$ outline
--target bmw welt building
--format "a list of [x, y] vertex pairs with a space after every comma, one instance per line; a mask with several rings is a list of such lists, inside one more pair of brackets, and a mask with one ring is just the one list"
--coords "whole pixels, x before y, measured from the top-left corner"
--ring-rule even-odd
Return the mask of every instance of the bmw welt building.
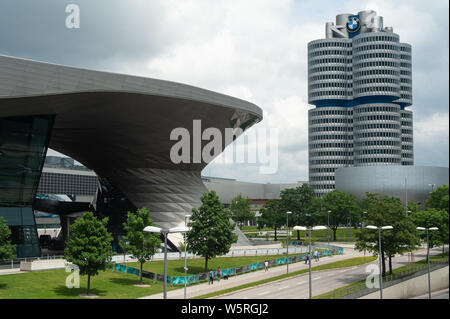
[[[74, 159], [95, 172], [99, 178], [100, 188], [93, 203], [93, 208], [99, 217], [108, 216], [116, 243], [127, 212], [145, 206], [149, 208], [153, 219], [158, 226], [165, 228], [184, 225], [184, 215], [191, 213], [192, 208], [199, 206], [202, 193], [207, 191], [201, 179], [200, 172], [208, 163], [193, 157], [195, 143], [191, 143], [190, 161], [177, 163], [171, 161], [170, 151], [176, 141], [170, 139], [171, 132], [176, 128], [184, 128], [193, 136], [193, 120], [201, 120], [201, 128], [218, 128], [224, 137], [226, 128], [245, 130], [262, 119], [262, 110], [254, 104], [232, 97], [183, 84], [134, 76], [94, 71], [4, 56], [0, 56], [0, 216], [5, 218], [12, 231], [13, 242], [17, 244], [19, 257], [40, 255], [33, 212], [36, 191], [39, 183], [47, 149], [51, 148]], [[200, 144], [201, 149], [210, 141], [201, 139]], [[181, 240], [172, 238], [175, 245]]]
[[318, 197], [335, 188], [335, 171], [341, 167], [391, 165], [414, 165], [413, 148], [412, 113], [407, 107], [412, 106], [411, 46], [400, 41], [400, 36], [393, 32], [392, 27], [383, 26], [383, 17], [377, 15], [375, 11], [362, 11], [357, 14], [346, 13], [337, 15], [335, 23], [329, 21], [325, 26], [326, 38], [312, 41], [308, 45], [308, 101], [315, 107], [308, 112], [309, 128], [309, 182]]

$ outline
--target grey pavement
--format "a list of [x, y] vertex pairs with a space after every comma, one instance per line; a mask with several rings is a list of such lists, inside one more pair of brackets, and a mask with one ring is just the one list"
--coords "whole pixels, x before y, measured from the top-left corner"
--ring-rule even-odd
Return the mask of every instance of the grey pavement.
[[[228, 281], [221, 279], [219, 283], [216, 279], [213, 285], [208, 285], [208, 282], [187, 287], [187, 298], [191, 298], [218, 291], [239, 286], [245, 284], [285, 274], [287, 269], [286, 265], [277, 266], [277, 267], [271, 267], [266, 273], [264, 269], [236, 276], [229, 277]], [[322, 257], [319, 262], [313, 261], [312, 266], [316, 266], [346, 259], [363, 256], [363, 252], [358, 252], [353, 249], [353, 245], [349, 245], [350, 248], [344, 248], [344, 255], [337, 255], [329, 257]], [[167, 291], [167, 299], [184, 299], [184, 288]], [[289, 264], [289, 273], [304, 269], [308, 269], [310, 266], [302, 262]], [[140, 298], [141, 299], [162, 299], [163, 294], [161, 293], [156, 294]]]
[[0, 275], [4, 275], [17, 274], [26, 273], [29, 271], [21, 271], [20, 268], [16, 268], [12, 269], [8, 268], [9, 269], [0, 269]]
[[[221, 299], [305, 299], [309, 298], [309, 274], [303, 274], [301, 275], [286, 279], [231, 293], [217, 297]], [[346, 268], [322, 271], [316, 271], [312, 273], [312, 296], [319, 295], [364, 279], [367, 277], [366, 268], [368, 264]], [[408, 264], [408, 254], [397, 256], [393, 258], [393, 268], [397, 268]], [[426, 249], [420, 249], [414, 253], [416, 262], [426, 257]], [[431, 256], [442, 252], [442, 248], [437, 248], [430, 251]], [[378, 260], [370, 263], [378, 267]]]
[[[437, 291], [431, 293], [431, 299], [449, 299], [449, 288], [448, 288], [446, 289], [445, 289]], [[410, 298], [408, 299], [428, 299], [429, 297], [428, 293], [422, 295]]]

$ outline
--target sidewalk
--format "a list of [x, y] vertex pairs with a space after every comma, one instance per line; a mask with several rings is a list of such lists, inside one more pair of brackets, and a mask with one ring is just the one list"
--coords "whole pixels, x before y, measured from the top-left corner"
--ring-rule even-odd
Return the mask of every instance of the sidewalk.
[[15, 268], [13, 269], [0, 269], [0, 275], [4, 275], [17, 274], [26, 273], [29, 271], [21, 271], [20, 268]]
[[[281, 275], [286, 274], [286, 265], [280, 265], [282, 266], [271, 267], [266, 273], [264, 269], [236, 276], [233, 276], [226, 280], [221, 279], [219, 283], [216, 279], [213, 285], [209, 285], [208, 282], [187, 287], [187, 298], [191, 298], [226, 289], [231, 288], [265, 279], [275, 277]], [[346, 259], [357, 257], [362, 257], [364, 256], [363, 252], [359, 252], [349, 248], [344, 248], [344, 255], [337, 255], [329, 257], [322, 257], [319, 262], [314, 261], [313, 257], [312, 267]], [[177, 289], [167, 292], [167, 299], [184, 299], [184, 288]], [[296, 262], [298, 263], [289, 264], [289, 273], [304, 269], [309, 269], [309, 265], [302, 262]], [[163, 293], [159, 293], [154, 295], [138, 298], [141, 299], [163, 299]]]
[[[449, 288], [447, 288], [442, 290], [431, 292], [431, 296], [433, 300], [435, 298], [438, 299], [449, 299]], [[428, 299], [429, 297], [428, 293], [426, 294], [410, 298], [408, 299]]]

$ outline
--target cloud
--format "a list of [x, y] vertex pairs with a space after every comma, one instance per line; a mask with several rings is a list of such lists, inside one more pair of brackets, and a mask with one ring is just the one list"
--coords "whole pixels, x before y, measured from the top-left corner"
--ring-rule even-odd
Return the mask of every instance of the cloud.
[[0, 12], [0, 35], [2, 39], [0, 53], [77, 66], [151, 77], [190, 84], [251, 101], [264, 109], [264, 120], [251, 128], [279, 128], [279, 157], [277, 174], [260, 175], [257, 165], [236, 164], [232, 165], [212, 163], [204, 170], [204, 174], [261, 182], [288, 182], [308, 179], [307, 111], [312, 107], [307, 104], [307, 42], [325, 37], [325, 22], [334, 21], [336, 14], [372, 9], [384, 18], [384, 26], [392, 26], [403, 42], [411, 43], [413, 50], [413, 98], [415, 153], [415, 165], [431, 165], [448, 166], [448, 126], [442, 121], [448, 118], [448, 35], [448, 0], [405, 0], [331, 1], [255, 0], [214, 0], [97, 1], [77, 0], [81, 10], [81, 28], [73, 33], [64, 27], [65, 16], [64, 4], [56, 0], [44, 0], [31, 4], [23, 0], [3, 0]]
[[443, 151], [448, 153], [449, 145], [449, 114], [447, 113], [442, 114], [436, 113], [429, 117], [416, 121], [414, 125], [414, 146], [420, 145], [420, 152], [415, 151], [415, 163], [424, 163], [421, 165], [434, 166], [444, 166], [441, 159]]

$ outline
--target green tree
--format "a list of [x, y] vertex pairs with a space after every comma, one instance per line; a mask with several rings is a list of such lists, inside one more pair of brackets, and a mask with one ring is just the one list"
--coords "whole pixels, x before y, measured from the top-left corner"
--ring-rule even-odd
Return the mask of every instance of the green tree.
[[237, 235], [233, 232], [235, 225], [231, 221], [231, 215], [223, 206], [215, 191], [212, 190], [201, 197], [202, 205], [197, 209], [192, 209], [193, 214], [188, 225], [192, 229], [186, 233], [186, 237], [189, 251], [198, 254], [205, 258], [205, 273], [207, 270], [208, 260], [214, 258], [218, 255], [222, 255], [228, 253], [231, 247], [231, 244], [237, 242]]
[[[442, 245], [449, 244], [449, 212], [444, 210], [439, 210], [432, 208], [423, 211], [419, 211], [411, 213], [411, 218], [414, 223], [416, 227], [423, 227], [427, 228], [434, 227], [438, 227], [439, 231], [429, 231], [429, 240], [430, 248]], [[426, 232], [422, 231], [418, 233], [423, 240], [426, 240]]]
[[447, 185], [442, 185], [436, 188], [436, 190], [432, 191], [426, 201], [425, 205], [427, 209], [445, 210], [445, 211], [449, 212], [449, 186]]
[[85, 212], [83, 217], [76, 220], [70, 227], [70, 231], [71, 235], [67, 242], [64, 254], [66, 260], [78, 266], [81, 275], [87, 275], [88, 279], [87, 294], [90, 295], [90, 277], [97, 275], [100, 270], [105, 270], [110, 264], [112, 255], [111, 244], [113, 239], [111, 235], [107, 230], [108, 217], [99, 221], [91, 212]]
[[242, 224], [249, 221], [254, 221], [255, 219], [255, 214], [250, 208], [251, 200], [247, 198], [245, 198], [240, 194], [233, 198], [233, 199], [230, 206], [230, 211], [232, 215], [233, 220], [241, 224]]
[[149, 208], [143, 207], [134, 214], [128, 211], [127, 220], [123, 225], [126, 235], [122, 237], [120, 244], [124, 250], [132, 254], [137, 259], [140, 264], [140, 276], [139, 281], [142, 285], [142, 276], [143, 264], [148, 260], [156, 253], [156, 249], [160, 247], [161, 241], [158, 234], [142, 231], [147, 226], [155, 226], [150, 216]]
[[[310, 225], [312, 221], [311, 218], [314, 212], [312, 210], [313, 206], [312, 204], [315, 199], [314, 190], [306, 183], [299, 187], [287, 189], [281, 191], [280, 195], [279, 208], [282, 215], [284, 215], [284, 221], [286, 221], [286, 212], [290, 211], [293, 213], [289, 217], [289, 225]], [[297, 239], [300, 240], [300, 233], [301, 232], [297, 231]]]
[[[382, 270], [382, 275], [386, 274], [385, 258], [387, 257], [389, 262], [389, 270], [392, 274], [392, 258], [397, 254], [402, 254], [415, 248], [419, 243], [417, 233], [415, 226], [411, 219], [406, 216], [405, 207], [398, 198], [396, 198], [367, 193], [365, 198], [362, 202], [362, 207], [367, 213], [365, 220], [366, 225], [373, 225], [378, 227], [387, 226], [393, 226], [393, 230], [382, 230], [381, 248]], [[366, 249], [378, 256], [379, 248], [379, 236], [378, 231], [365, 229], [357, 236], [355, 248], [360, 251]]]
[[11, 232], [7, 224], [6, 225], [6, 220], [2, 217], [0, 217], [0, 261], [7, 260], [7, 259], [11, 260], [16, 258], [16, 249], [15, 245], [11, 244], [9, 238], [11, 234]]
[[361, 209], [355, 200], [354, 196], [338, 190], [334, 190], [325, 194], [321, 199], [321, 205], [324, 213], [325, 212], [331, 211], [329, 220], [330, 222], [330, 227], [333, 231], [333, 237], [336, 242], [336, 236], [337, 228], [341, 225], [347, 225], [350, 219], [351, 219], [353, 225], [355, 225], [360, 221], [361, 217]]
[[277, 229], [280, 225], [284, 224], [285, 218], [280, 212], [279, 201], [271, 199], [272, 200], [268, 200], [260, 210], [261, 215], [258, 219], [258, 228], [260, 229], [264, 227], [269, 227], [274, 228], [275, 237], [274, 238], [277, 242]]

